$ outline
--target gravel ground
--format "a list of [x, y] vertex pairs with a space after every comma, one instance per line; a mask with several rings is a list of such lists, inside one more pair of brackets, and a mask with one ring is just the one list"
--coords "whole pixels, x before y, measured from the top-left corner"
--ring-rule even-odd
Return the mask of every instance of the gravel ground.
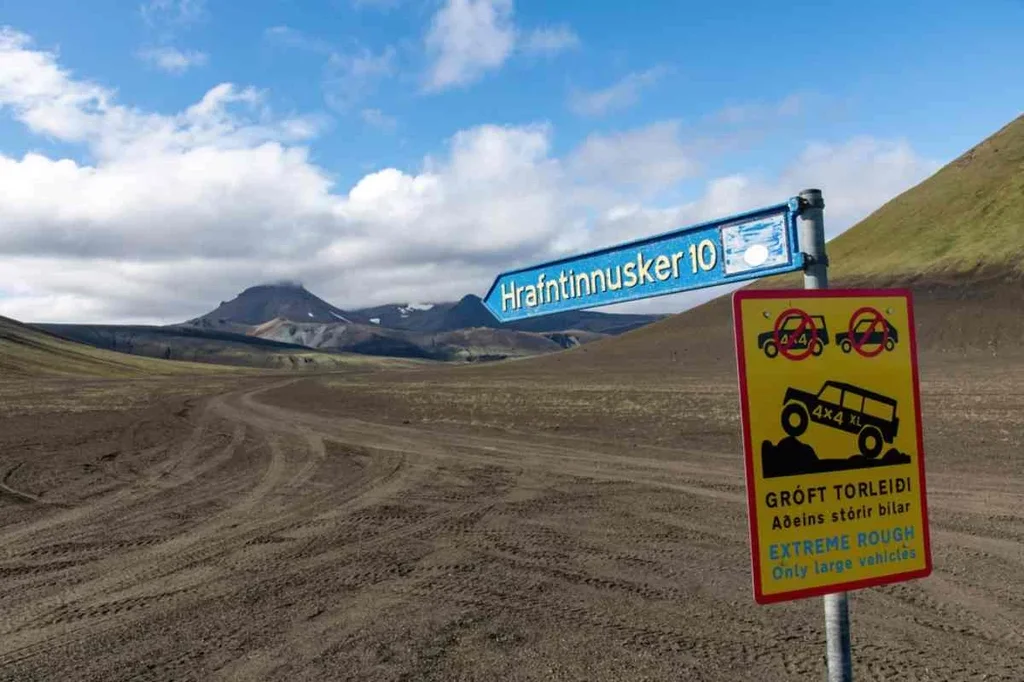
[[[824, 670], [823, 616], [820, 598], [758, 607], [752, 597], [735, 376], [612, 377], [599, 371], [552, 379], [522, 363], [518, 369], [355, 374], [293, 379], [5, 382], [0, 390], [0, 680], [821, 680]], [[857, 680], [1024, 680], [1024, 377], [1019, 366], [944, 365], [936, 360], [922, 379], [935, 571], [930, 578], [850, 594]]]

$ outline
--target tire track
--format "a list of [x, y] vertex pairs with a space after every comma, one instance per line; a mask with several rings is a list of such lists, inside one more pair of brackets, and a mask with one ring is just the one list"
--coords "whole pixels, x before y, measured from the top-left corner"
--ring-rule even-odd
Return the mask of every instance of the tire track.
[[[426, 429], [310, 413], [271, 404], [265, 393], [309, 378], [253, 384], [200, 401], [177, 418], [188, 425], [167, 449], [166, 457], [125, 478], [123, 488], [83, 504], [80, 516], [52, 521], [70, 510], [50, 509], [47, 516], [3, 531], [18, 541], [0, 548], [0, 672], [0, 677], [56, 679], [86, 674], [97, 679], [322, 679], [481, 678], [494, 661], [550, 666], [546, 677], [603, 679], [630, 669], [649, 678], [740, 679], [756, 670], [760, 680], [806, 679], [822, 672], [823, 639], [819, 605], [801, 603], [759, 609], [750, 600], [742, 472], [729, 470], [729, 453], [635, 449], [628, 457], [599, 442], [525, 434], [486, 435], [445, 427]], [[1012, 569], [1024, 566], [1018, 543], [979, 531], [979, 516], [959, 516], [933, 534], [939, 561], [966, 569], [953, 574], [937, 564], [936, 580], [863, 593], [857, 600], [858, 679], [973, 679], [986, 658], [993, 679], [1012, 679], [1011, 656], [1024, 650], [1019, 624], [1021, 584]], [[151, 426], [139, 422], [112, 463], [154, 456]], [[983, 508], [966, 488], [956, 501], [957, 508]], [[1008, 511], [1000, 530], [1020, 521], [1019, 512]], [[545, 677], [545, 668], [528, 667], [522, 675]], [[983, 563], [986, 573], [965, 570]]]

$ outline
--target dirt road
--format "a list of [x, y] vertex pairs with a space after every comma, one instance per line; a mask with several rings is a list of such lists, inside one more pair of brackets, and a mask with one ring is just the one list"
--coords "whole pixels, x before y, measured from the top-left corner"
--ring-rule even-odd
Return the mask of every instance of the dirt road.
[[[616, 439], [607, 432], [576, 433], [498, 429], [437, 405], [437, 420], [373, 409], [374, 398], [314, 379], [243, 381], [215, 389], [177, 384], [172, 394], [149, 388], [147, 402], [115, 409], [99, 405], [59, 418], [39, 410], [7, 415], [0, 446], [0, 680], [764, 680], [821, 679], [824, 644], [820, 599], [759, 608], [751, 597], [740, 452], [715, 437], [664, 444]], [[1024, 680], [1024, 472], [1018, 458], [1021, 427], [1014, 425], [1005, 462], [990, 454], [969, 478], [940, 454], [930, 475], [936, 572], [925, 580], [855, 593], [852, 602], [857, 680]], [[719, 412], [733, 412], [733, 395], [702, 398]], [[1003, 396], [1006, 412], [1024, 407], [1021, 396]], [[444, 397], [443, 386], [423, 394]]]

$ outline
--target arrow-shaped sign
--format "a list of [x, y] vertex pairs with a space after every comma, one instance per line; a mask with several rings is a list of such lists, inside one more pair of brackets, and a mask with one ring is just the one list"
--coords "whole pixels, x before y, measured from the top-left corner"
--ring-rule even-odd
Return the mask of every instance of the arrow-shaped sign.
[[793, 197], [788, 202], [600, 250], [500, 274], [484, 298], [485, 305], [498, 320], [503, 322], [693, 290], [797, 270], [803, 268], [803, 256], [796, 247], [796, 220], [800, 207], [799, 199]]

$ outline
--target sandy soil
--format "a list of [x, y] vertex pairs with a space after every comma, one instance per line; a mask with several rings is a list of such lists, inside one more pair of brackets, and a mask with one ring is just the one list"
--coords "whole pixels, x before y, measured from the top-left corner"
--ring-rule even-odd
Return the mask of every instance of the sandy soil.
[[[735, 377], [666, 372], [636, 379], [597, 372], [556, 381], [525, 364], [499, 368], [285, 379], [3, 382], [0, 394], [0, 680], [821, 680], [824, 668], [823, 617], [819, 598], [762, 607], [751, 596]], [[924, 378], [925, 425], [935, 565], [932, 578], [851, 594], [857, 680], [1024, 680], [1024, 371], [1020, 366], [961, 367], [931, 364]]]

